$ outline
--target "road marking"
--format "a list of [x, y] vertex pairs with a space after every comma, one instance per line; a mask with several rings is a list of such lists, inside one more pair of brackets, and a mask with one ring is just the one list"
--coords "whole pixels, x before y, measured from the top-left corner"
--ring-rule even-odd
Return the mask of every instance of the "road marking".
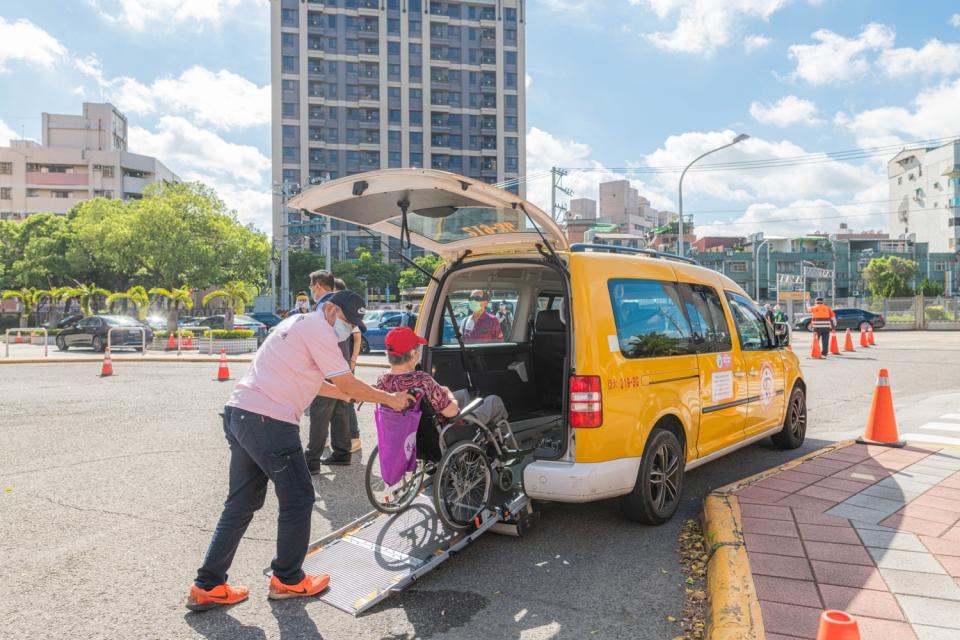
[[960, 423], [930, 422], [920, 426], [919, 429], [930, 430], [941, 430], [951, 432], [960, 433]]
[[904, 440], [916, 442], [924, 442], [937, 444], [960, 445], [960, 438], [949, 437], [930, 434], [914, 433], [907, 433], [902, 436]]
[[941, 416], [941, 419], [954, 420], [960, 420], [960, 413], [951, 413]]

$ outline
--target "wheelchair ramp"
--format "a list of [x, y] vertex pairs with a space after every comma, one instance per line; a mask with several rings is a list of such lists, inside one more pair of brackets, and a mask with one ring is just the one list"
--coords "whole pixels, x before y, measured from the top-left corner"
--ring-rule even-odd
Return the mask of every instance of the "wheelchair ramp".
[[345, 612], [358, 615], [391, 595], [402, 590], [464, 548], [496, 524], [503, 526], [517, 514], [528, 514], [529, 499], [523, 494], [516, 495], [498, 507], [485, 510], [476, 529], [464, 532], [454, 532], [446, 529], [436, 515], [430, 495], [421, 494], [407, 510], [397, 515], [387, 515], [374, 511], [311, 545], [303, 565], [304, 571], [309, 574], [325, 573], [331, 575], [330, 586], [319, 599]]

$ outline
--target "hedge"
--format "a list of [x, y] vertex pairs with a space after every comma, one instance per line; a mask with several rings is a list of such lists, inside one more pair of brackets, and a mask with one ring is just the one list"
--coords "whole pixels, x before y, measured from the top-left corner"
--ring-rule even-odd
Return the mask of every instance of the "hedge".
[[[244, 339], [254, 337], [254, 331], [245, 329], [226, 330], [220, 329], [214, 329], [212, 332], [213, 339]], [[206, 337], [210, 335], [211, 331], [212, 330], [204, 330], [204, 336]]]

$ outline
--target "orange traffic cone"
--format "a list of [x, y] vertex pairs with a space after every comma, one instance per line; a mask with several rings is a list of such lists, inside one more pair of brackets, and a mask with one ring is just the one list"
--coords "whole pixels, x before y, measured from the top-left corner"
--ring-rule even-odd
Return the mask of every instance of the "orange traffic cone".
[[225, 352], [225, 349], [221, 349], [219, 367], [217, 375], [216, 381], [226, 381], [230, 380], [230, 375]]
[[108, 377], [113, 375], [113, 370], [109, 347], [106, 347], [104, 353], [104, 360], [102, 366], [100, 377]]
[[873, 327], [872, 325], [869, 325], [868, 332], [868, 342], [870, 346], [875, 346], [876, 344], [874, 336], [874, 332]]
[[816, 640], [860, 640], [860, 635], [857, 620], [852, 616], [842, 611], [832, 610], [828, 610], [821, 613], [820, 623]]
[[175, 335], [171, 332], [169, 336], [169, 337], [166, 349], [169, 350], [174, 350], [177, 348], [176, 343], [174, 336]]
[[845, 331], [845, 337], [844, 352], [853, 352], [855, 351], [851, 332], [849, 328]]
[[814, 333], [812, 347], [810, 357], [814, 359], [821, 359], [823, 356], [821, 349], [820, 342], [820, 337], [818, 333]]
[[889, 374], [887, 368], [882, 368], [879, 372], [871, 407], [863, 437], [858, 438], [857, 442], [863, 444], [876, 444], [894, 447], [903, 447], [906, 443], [899, 439], [891, 391], [889, 384]]
[[835, 331], [831, 331], [831, 338], [829, 347], [829, 351], [831, 355], [841, 355]]
[[869, 347], [869, 343], [865, 332], [861, 327], [860, 334], [860, 347], [864, 348]]
[[192, 338], [192, 334], [188, 334], [186, 340], [186, 349], [188, 350], [192, 350], [193, 348]]
[[17, 331], [15, 342], [16, 343], [18, 344], [23, 343], [23, 339], [21, 335], [20, 331]]

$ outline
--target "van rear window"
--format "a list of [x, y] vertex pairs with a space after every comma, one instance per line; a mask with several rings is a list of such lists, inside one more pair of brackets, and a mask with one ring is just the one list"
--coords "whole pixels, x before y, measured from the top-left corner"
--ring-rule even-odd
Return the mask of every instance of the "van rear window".
[[681, 298], [675, 283], [652, 280], [626, 279], [609, 280], [608, 285], [621, 352], [626, 358], [643, 358], [682, 355], [696, 353], [696, 348], [690, 326], [683, 311]]

